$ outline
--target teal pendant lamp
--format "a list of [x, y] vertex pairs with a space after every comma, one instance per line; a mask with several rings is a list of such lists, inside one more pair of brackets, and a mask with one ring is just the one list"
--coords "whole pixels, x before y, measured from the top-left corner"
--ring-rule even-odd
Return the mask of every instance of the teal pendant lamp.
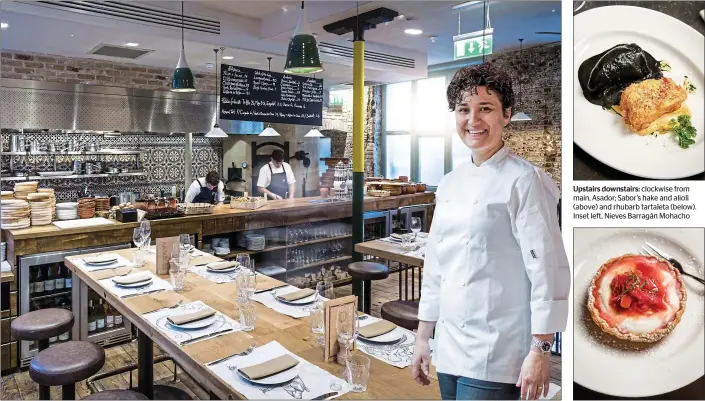
[[318, 45], [314, 36], [310, 33], [307, 22], [304, 6], [304, 2], [302, 1], [296, 29], [294, 34], [289, 43], [284, 73], [309, 74], [324, 71], [320, 59]]
[[182, 21], [181, 28], [181, 44], [182, 44], [178, 63], [172, 77], [171, 86], [171, 91], [176, 92], [196, 92], [194, 76], [186, 61], [184, 45], [184, 3], [182, 0], [181, 5], [181, 17]]

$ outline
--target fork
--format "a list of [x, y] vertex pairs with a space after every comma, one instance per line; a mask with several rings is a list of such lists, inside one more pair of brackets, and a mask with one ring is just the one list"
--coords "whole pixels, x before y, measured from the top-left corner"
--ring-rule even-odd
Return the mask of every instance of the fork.
[[227, 360], [233, 357], [238, 356], [244, 356], [249, 355], [256, 347], [256, 343], [252, 343], [246, 350], [242, 352], [233, 354], [213, 361], [209, 362], [204, 365], [208, 366], [213, 365]]
[[690, 277], [694, 279], [703, 284], [705, 284], [705, 280], [698, 277], [685, 271], [680, 263], [669, 255], [648, 242], [645, 242], [646, 246], [642, 247], [640, 251], [642, 255], [659, 257], [666, 260], [670, 263], [682, 274]]

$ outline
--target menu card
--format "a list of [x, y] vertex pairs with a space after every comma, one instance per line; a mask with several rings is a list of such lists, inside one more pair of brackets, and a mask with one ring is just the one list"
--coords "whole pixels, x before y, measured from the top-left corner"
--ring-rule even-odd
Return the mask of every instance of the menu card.
[[165, 237], [156, 239], [156, 271], [157, 275], [164, 275], [169, 273], [170, 262], [171, 258], [171, 254], [174, 244], [179, 244], [179, 236], [173, 237]]
[[[337, 340], [337, 327], [338, 317], [340, 313], [347, 313], [353, 319], [357, 319], [357, 297], [353, 295], [331, 300], [324, 302], [324, 322], [325, 332], [324, 337], [325, 341], [324, 346], [324, 360], [327, 362], [336, 362], [338, 353], [340, 349]], [[348, 351], [352, 351], [356, 348], [354, 343]]]

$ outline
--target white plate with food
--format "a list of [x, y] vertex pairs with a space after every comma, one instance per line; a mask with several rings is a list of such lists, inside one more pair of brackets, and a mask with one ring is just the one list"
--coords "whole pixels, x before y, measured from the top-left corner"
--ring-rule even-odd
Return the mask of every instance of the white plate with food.
[[625, 6], [605, 6], [579, 13], [574, 20], [574, 142], [589, 154], [608, 166], [632, 175], [655, 179], [674, 179], [692, 176], [705, 171], [705, 81], [704, 77], [705, 41], [702, 35], [681, 21], [659, 12], [639, 7]]
[[[656, 279], [644, 279], [640, 271], [636, 271], [635, 280], [631, 281], [631, 271], [627, 272], [626, 281], [621, 282], [623, 272], [608, 274], [612, 267], [631, 258], [638, 260], [640, 249], [648, 241], [681, 263], [685, 271], [703, 278], [705, 230], [700, 228], [648, 229], [618, 229], [584, 228], [575, 230], [574, 361], [574, 381], [594, 391], [620, 397], [643, 397], [659, 395], [679, 389], [705, 375], [705, 360], [701, 357], [705, 351], [704, 306], [705, 287], [693, 279], [664, 268]], [[622, 264], [620, 268], [634, 266], [640, 269], [651, 266], [651, 261]], [[621, 291], [619, 285], [643, 284], [629, 287], [627, 292]], [[660, 259], [659, 265], [669, 265]], [[652, 290], [655, 283], [658, 289]]]

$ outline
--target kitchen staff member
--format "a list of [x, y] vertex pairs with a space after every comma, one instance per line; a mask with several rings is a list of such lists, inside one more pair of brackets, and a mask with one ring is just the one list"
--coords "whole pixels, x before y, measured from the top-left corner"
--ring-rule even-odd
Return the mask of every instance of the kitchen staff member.
[[267, 195], [271, 199], [283, 199], [285, 198], [294, 199], [294, 184], [296, 181], [290, 165], [284, 161], [284, 153], [281, 149], [277, 149], [272, 152], [271, 161], [260, 169], [257, 185], [260, 192]]
[[418, 316], [420, 321], [412, 364], [412, 375], [419, 384], [427, 385], [430, 356], [429, 339], [435, 329], [433, 358], [443, 399], [537, 399], [541, 394], [546, 395], [549, 387], [550, 355], [554, 333], [564, 331], [567, 323], [570, 271], [557, 220], [558, 189], [552, 179], [537, 167], [509, 151], [502, 140], [503, 128], [510, 122], [514, 97], [511, 78], [492, 64], [487, 63], [463, 68], [456, 73], [447, 90], [447, 101], [455, 116], [457, 135], [471, 151], [472, 158], [443, 177], [436, 192], [436, 207], [426, 249], [421, 296]]
[[216, 171], [211, 171], [204, 177], [196, 179], [189, 188], [186, 194], [184, 201], [188, 203], [201, 203], [222, 204], [224, 200], [224, 185]]

